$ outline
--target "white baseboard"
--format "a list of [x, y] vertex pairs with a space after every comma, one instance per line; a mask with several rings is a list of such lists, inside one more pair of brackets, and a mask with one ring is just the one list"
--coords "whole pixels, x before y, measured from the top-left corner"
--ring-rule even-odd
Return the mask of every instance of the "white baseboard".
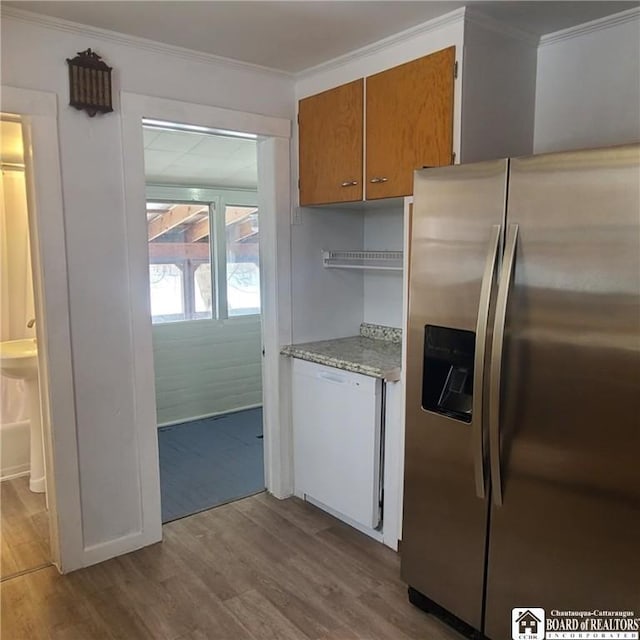
[[[113, 540], [85, 547], [82, 559], [82, 567], [90, 566], [108, 560], [117, 556], [123, 555], [150, 545], [162, 541], [162, 531], [160, 527], [159, 532], [154, 532], [146, 533], [139, 531], [127, 535]], [[81, 567], [61, 567], [61, 573], [66, 573]]]
[[11, 480], [20, 477], [29, 475], [30, 471], [30, 464], [23, 464], [21, 465], [17, 465], [3, 470], [0, 476], [0, 482], [7, 480]]
[[229, 410], [221, 412], [215, 412], [207, 414], [183, 418], [158, 424], [158, 428], [172, 426], [189, 422], [228, 415], [248, 410], [263, 407], [262, 403], [259, 403]]
[[0, 427], [0, 450], [2, 454], [0, 461], [0, 481], [4, 480], [8, 480], [28, 474], [30, 469], [30, 422], [28, 419], [16, 422], [5, 422]]

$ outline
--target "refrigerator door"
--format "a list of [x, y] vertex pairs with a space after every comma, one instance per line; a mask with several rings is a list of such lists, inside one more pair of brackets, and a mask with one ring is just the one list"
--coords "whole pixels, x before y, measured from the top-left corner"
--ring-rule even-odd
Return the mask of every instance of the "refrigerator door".
[[402, 577], [409, 585], [477, 629], [481, 627], [488, 507], [486, 495], [482, 429], [483, 405], [482, 383], [478, 381], [485, 369], [483, 328], [500, 250], [500, 237], [505, 211], [507, 160], [417, 171], [415, 175], [410, 268], [408, 343], [406, 369], [406, 432], [402, 567]]
[[[640, 222], [640, 146], [631, 146], [512, 159], [510, 167], [505, 263], [507, 267], [511, 239], [515, 237], [513, 275], [507, 297], [501, 379], [490, 379], [500, 393], [497, 427], [498, 446], [491, 445], [492, 476], [502, 488], [502, 506], [495, 506], [500, 497], [494, 486], [488, 555], [485, 635], [494, 640], [510, 638], [512, 609], [536, 607], [552, 610], [640, 610], [640, 463]], [[500, 291], [498, 296], [493, 357], [499, 356]]]

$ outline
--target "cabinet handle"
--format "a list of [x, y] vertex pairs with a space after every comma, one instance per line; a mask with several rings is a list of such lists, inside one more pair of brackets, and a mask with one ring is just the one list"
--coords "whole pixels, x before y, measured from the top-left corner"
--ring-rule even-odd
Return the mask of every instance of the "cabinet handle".
[[341, 183], [341, 187], [357, 186], [358, 182], [354, 180], [352, 181], [346, 181]]
[[375, 177], [370, 179], [370, 183], [376, 184], [379, 183], [384, 183], [388, 181], [388, 178], [386, 177]]

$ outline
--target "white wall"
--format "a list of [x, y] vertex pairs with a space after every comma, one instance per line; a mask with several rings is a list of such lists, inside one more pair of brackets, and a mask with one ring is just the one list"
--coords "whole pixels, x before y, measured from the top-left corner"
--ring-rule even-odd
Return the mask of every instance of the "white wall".
[[533, 150], [535, 91], [536, 77], [537, 41], [497, 24], [474, 12], [473, 8], [465, 13], [464, 56], [462, 91], [462, 115], [460, 161], [464, 163], [513, 156], [530, 154]]
[[127, 285], [129, 281], [120, 119], [116, 100], [115, 113], [92, 118], [67, 106], [68, 98], [66, 58], [91, 46], [114, 68], [114, 95], [121, 90], [289, 118], [293, 111], [293, 87], [289, 77], [235, 64], [227, 64], [185, 54], [163, 53], [161, 49], [131, 45], [127, 38], [101, 35], [97, 31], [64, 26], [53, 28], [7, 14], [3, 9], [2, 27], [2, 84], [57, 93], [59, 105], [59, 130], [67, 249], [74, 380], [77, 403], [77, 425], [84, 549], [94, 551], [118, 539], [126, 539], [140, 528], [140, 497], [132, 488], [139, 486], [136, 450], [132, 322]]
[[262, 404], [261, 353], [262, 341], [260, 316], [222, 320], [203, 320], [187, 322], [159, 324], [153, 327], [153, 341], [157, 415], [158, 425], [183, 421], [202, 416], [223, 413], [242, 408]]
[[[401, 271], [364, 271], [364, 307], [363, 322], [402, 328], [403, 290], [403, 280]], [[386, 209], [367, 211], [364, 215], [364, 250], [380, 250], [403, 251], [403, 209]]]
[[577, 29], [571, 29], [544, 37], [538, 52], [537, 84], [535, 118], [534, 151], [540, 153], [561, 150], [621, 144], [640, 140], [640, 10], [631, 10], [611, 19], [589, 24]]
[[299, 211], [299, 219], [292, 227], [292, 274], [293, 342], [304, 342], [358, 335], [360, 322], [402, 327], [402, 272], [390, 272], [328, 268], [323, 267], [322, 250], [403, 250], [403, 209], [351, 210], [347, 209], [304, 208]]
[[324, 268], [322, 256], [322, 250], [345, 250], [362, 248], [364, 240], [363, 212], [341, 209], [308, 208], [300, 210], [297, 223], [291, 227], [292, 265], [292, 317], [294, 342], [303, 342], [357, 335], [360, 324], [363, 320], [364, 291], [363, 272], [355, 270]]

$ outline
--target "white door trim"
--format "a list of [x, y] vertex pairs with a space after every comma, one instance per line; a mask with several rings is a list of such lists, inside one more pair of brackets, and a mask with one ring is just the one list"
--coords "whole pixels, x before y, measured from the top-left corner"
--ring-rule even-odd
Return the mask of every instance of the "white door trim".
[[290, 166], [289, 143], [291, 124], [289, 120], [125, 92], [121, 92], [121, 113], [127, 244], [130, 280], [128, 284], [131, 313], [131, 334], [134, 361], [135, 425], [139, 456], [139, 478], [141, 494], [142, 529], [134, 546], [143, 546], [162, 539], [158, 449], [151, 321], [149, 302], [147, 232], [145, 214], [145, 186], [142, 117], [220, 129], [258, 134], [258, 198], [260, 210], [260, 247], [264, 341], [263, 378], [265, 477], [267, 489], [280, 498], [292, 493], [290, 417], [288, 405], [281, 402], [282, 363], [279, 355], [280, 345], [291, 341], [290, 262]]
[[27, 169], [27, 192], [37, 321], [36, 325], [41, 376], [41, 397], [43, 412], [47, 488], [48, 494], [52, 561], [62, 573], [83, 566], [83, 542], [74, 383], [73, 374], [66, 244], [58, 134], [56, 94], [1, 86], [1, 112], [20, 115], [25, 125], [25, 160]]
[[265, 484], [268, 491], [278, 498], [285, 498], [293, 494], [293, 439], [290, 394], [290, 359], [280, 355], [281, 346], [292, 343], [290, 208], [290, 139], [282, 137], [265, 137], [258, 141], [258, 199], [260, 215], [260, 252], [262, 304], [262, 329], [264, 352], [262, 369], [265, 463]]

